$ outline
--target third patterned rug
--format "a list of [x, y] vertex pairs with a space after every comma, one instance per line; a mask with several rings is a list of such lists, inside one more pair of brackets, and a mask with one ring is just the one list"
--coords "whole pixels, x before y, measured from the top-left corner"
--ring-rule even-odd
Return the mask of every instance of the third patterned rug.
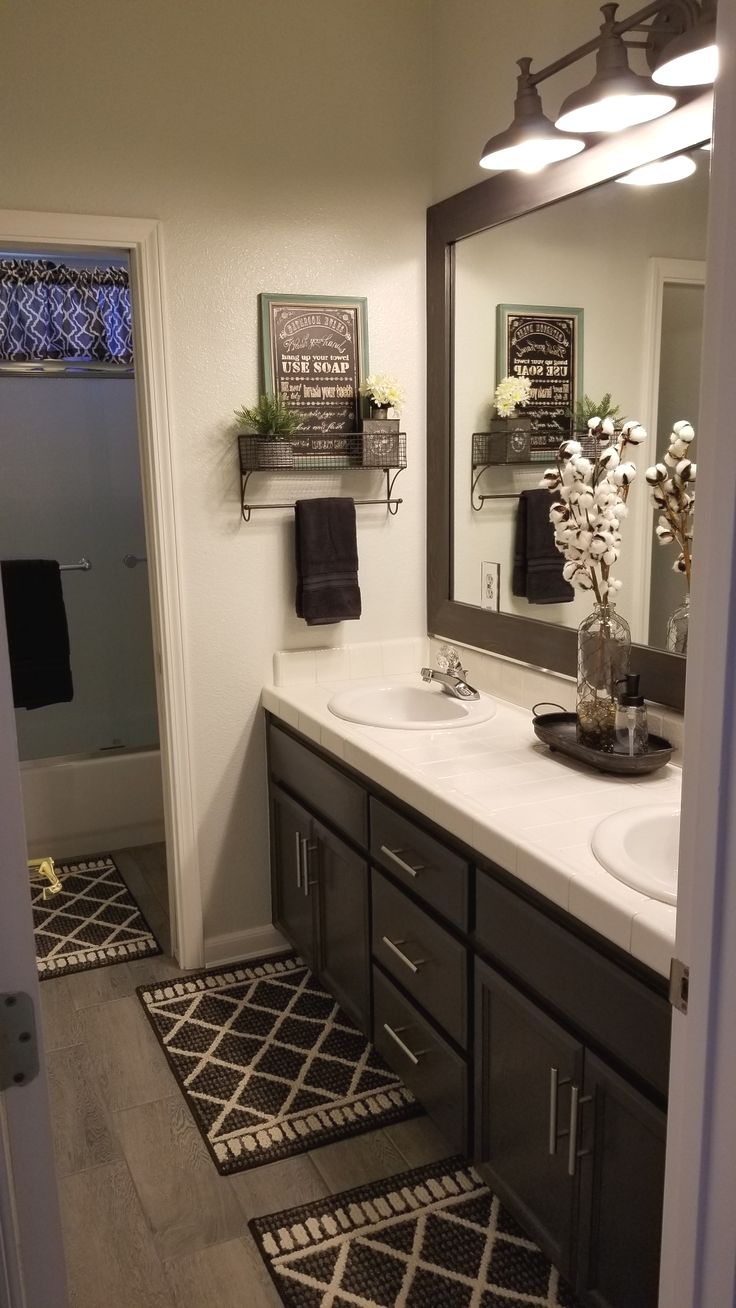
[[317, 1308], [349, 1304], [356, 1308], [579, 1308], [579, 1303], [556, 1269], [505, 1210], [476, 1173], [462, 1158], [453, 1158], [253, 1221], [249, 1225], [285, 1308]]
[[138, 995], [220, 1173], [225, 1174], [245, 1170], [414, 1116], [422, 1111], [413, 1096], [298, 957], [292, 953], [139, 988]]

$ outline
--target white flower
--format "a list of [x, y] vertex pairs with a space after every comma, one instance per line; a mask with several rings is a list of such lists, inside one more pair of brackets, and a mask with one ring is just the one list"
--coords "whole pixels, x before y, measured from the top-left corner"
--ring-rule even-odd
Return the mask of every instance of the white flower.
[[500, 417], [510, 417], [514, 415], [517, 407], [525, 405], [530, 398], [532, 387], [531, 379], [513, 374], [502, 379], [496, 388], [495, 395], [495, 406]]
[[403, 390], [396, 379], [385, 373], [375, 373], [369, 375], [360, 387], [361, 394], [369, 397], [375, 405], [392, 407], [398, 410], [402, 407], [405, 398]]

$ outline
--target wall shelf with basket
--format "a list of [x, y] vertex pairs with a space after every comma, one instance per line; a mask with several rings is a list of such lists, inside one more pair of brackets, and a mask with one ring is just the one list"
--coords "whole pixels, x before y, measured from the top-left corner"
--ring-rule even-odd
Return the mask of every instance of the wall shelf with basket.
[[251, 477], [256, 473], [273, 473], [299, 475], [314, 473], [323, 474], [347, 470], [381, 471], [385, 477], [385, 493], [379, 497], [355, 499], [355, 505], [384, 505], [390, 515], [395, 516], [404, 499], [394, 496], [394, 486], [399, 475], [407, 466], [405, 433], [389, 430], [354, 433], [310, 434], [297, 433], [287, 438], [247, 435], [238, 435], [241, 488], [241, 516], [248, 523], [254, 510], [292, 508], [295, 501], [250, 501], [246, 494]]

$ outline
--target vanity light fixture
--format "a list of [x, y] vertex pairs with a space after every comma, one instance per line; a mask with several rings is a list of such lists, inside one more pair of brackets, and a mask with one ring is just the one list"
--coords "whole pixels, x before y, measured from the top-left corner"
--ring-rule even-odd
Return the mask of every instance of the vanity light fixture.
[[616, 179], [619, 183], [632, 186], [645, 187], [670, 183], [680, 180], [692, 175], [696, 170], [696, 163], [690, 155], [681, 154], [654, 161], [633, 170], [629, 173]]
[[673, 95], [654, 86], [650, 78], [637, 74], [630, 68], [627, 47], [615, 19], [618, 4], [608, 3], [601, 6], [604, 17], [598, 49], [596, 72], [588, 86], [569, 95], [563, 103], [555, 125], [561, 132], [612, 133], [661, 117], [675, 107], [677, 101]]
[[715, 81], [718, 73], [718, 48], [716, 42], [716, 16], [717, 0], [703, 0], [701, 9], [694, 22], [689, 25], [685, 31], [675, 36], [666, 44], [655, 65], [652, 75], [654, 82], [663, 86], [679, 87], [709, 85]]
[[513, 122], [508, 128], [490, 139], [483, 150], [480, 162], [481, 167], [499, 171], [513, 169], [528, 173], [539, 172], [550, 163], [575, 155], [585, 149], [585, 141], [560, 134], [543, 112], [541, 99], [530, 71], [531, 58], [523, 58], [518, 60], [519, 70]]

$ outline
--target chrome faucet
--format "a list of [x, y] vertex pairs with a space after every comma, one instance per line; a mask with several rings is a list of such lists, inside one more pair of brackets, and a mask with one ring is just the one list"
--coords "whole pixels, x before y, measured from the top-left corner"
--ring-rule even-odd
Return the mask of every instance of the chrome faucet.
[[441, 685], [444, 692], [458, 699], [471, 700], [478, 700], [480, 696], [479, 692], [467, 683], [467, 675], [461, 664], [459, 654], [453, 646], [442, 646], [437, 658], [438, 670], [427, 667], [421, 668], [421, 675], [423, 680], [428, 683], [435, 681]]

